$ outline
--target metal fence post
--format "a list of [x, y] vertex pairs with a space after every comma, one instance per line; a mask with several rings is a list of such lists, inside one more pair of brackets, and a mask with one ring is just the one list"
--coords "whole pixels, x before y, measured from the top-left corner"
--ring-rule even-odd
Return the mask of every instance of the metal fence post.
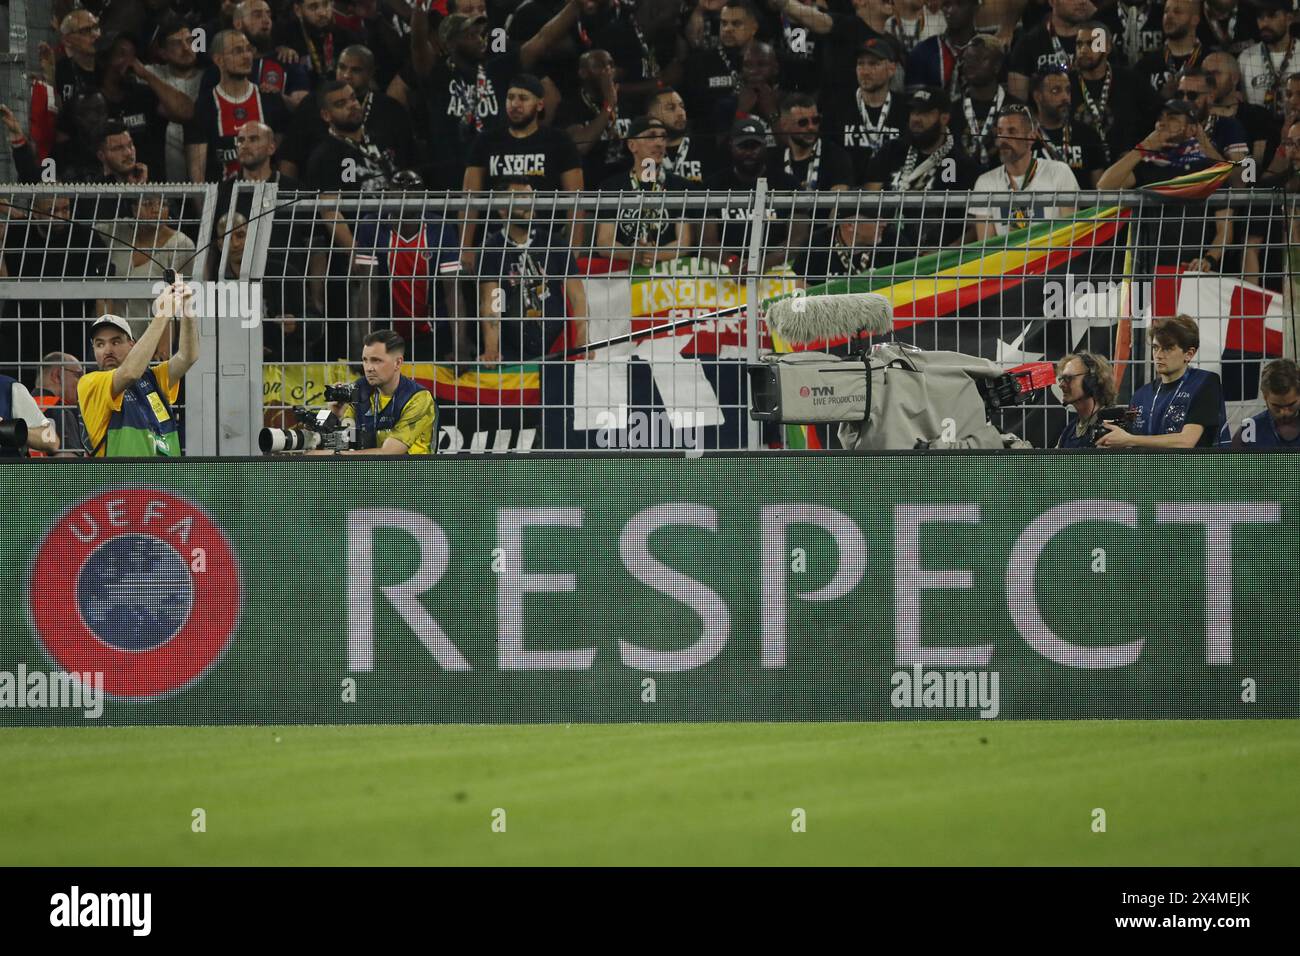
[[[230, 210], [236, 209], [244, 190], [251, 190], [250, 214], [238, 287], [222, 299], [240, 302], [242, 308], [226, 310], [217, 335], [219, 414], [219, 446], [221, 456], [248, 456], [256, 453], [256, 437], [262, 427], [263, 413], [262, 323], [264, 319], [261, 293], [267, 253], [274, 216], [258, 216], [275, 206], [278, 189], [274, 184], [237, 184], [232, 192]], [[226, 282], [229, 252], [229, 236], [222, 240], [217, 276], [219, 282]], [[254, 314], [244, 315], [242, 305], [250, 305]]]
[[206, 238], [212, 232], [217, 192], [216, 185], [203, 186], [197, 246], [198, 251], [191, 266], [192, 272], [185, 277], [186, 281], [198, 287], [202, 293], [199, 297], [199, 357], [187, 376], [185, 407], [186, 438], [184, 451], [187, 456], [215, 456], [219, 454], [217, 415], [219, 404], [217, 378], [219, 320], [211, 301], [210, 286], [205, 286], [207, 253], [205, 248]]
[[[768, 183], [766, 177], [760, 177], [756, 184], [746, 267], [745, 289], [746, 301], [745, 313], [746, 319], [746, 362], [755, 363], [758, 358], [759, 326], [758, 307], [758, 280], [762, 265], [762, 244], [766, 237], [767, 193]], [[747, 408], [741, 410], [747, 421], [747, 447], [752, 450], [760, 447], [761, 431], [759, 423], [749, 417]]]

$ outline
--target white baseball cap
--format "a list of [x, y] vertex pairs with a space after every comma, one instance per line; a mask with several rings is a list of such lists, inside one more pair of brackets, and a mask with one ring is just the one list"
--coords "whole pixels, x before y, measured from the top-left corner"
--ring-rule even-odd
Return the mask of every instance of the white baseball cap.
[[134, 335], [129, 322], [122, 317], [107, 313], [102, 315], [94, 321], [90, 329], [90, 333], [93, 338], [95, 329], [106, 324], [110, 325], [120, 330], [130, 339], [134, 340]]

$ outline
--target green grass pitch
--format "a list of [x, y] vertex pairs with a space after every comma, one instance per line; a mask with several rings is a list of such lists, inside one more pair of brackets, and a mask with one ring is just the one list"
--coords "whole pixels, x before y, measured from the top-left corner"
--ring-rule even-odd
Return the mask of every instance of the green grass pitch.
[[[1294, 811], [1300, 779], [1300, 724], [1292, 721], [960, 722], [956, 723], [586, 725], [0, 729], [0, 865], [838, 864], [883, 865], [1295, 865], [1300, 862], [1300, 815]], [[1094, 807], [1106, 811], [1106, 832], [1093, 832]], [[206, 832], [192, 832], [193, 809], [206, 813]], [[806, 813], [806, 832], [791, 831], [796, 807]], [[493, 832], [493, 810], [504, 809], [505, 832]]]

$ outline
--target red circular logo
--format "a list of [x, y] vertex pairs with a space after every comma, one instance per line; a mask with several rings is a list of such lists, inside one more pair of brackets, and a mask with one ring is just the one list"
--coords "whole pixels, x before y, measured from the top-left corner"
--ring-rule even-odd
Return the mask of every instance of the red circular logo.
[[807, 386], [802, 386], [799, 391], [799, 396], [806, 398], [811, 395], [811, 389]]
[[149, 489], [126, 489], [101, 493], [68, 509], [53, 524], [37, 552], [29, 579], [33, 625], [50, 658], [67, 672], [102, 672], [105, 693], [118, 698], [149, 699], [176, 692], [199, 680], [228, 646], [240, 613], [242, 594], [239, 564], [225, 534], [201, 508], [176, 495]]

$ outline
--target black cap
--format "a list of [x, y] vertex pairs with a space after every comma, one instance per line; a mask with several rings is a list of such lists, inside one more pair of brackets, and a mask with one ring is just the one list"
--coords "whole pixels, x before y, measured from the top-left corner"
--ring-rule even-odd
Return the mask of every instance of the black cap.
[[909, 101], [909, 106], [912, 111], [922, 111], [937, 110], [943, 112], [950, 110], [950, 100], [943, 88], [931, 86], [922, 86], [912, 92]]
[[651, 129], [667, 130], [665, 124], [658, 120], [645, 116], [641, 116], [634, 119], [630, 124], [627, 139], [636, 138], [644, 134]]
[[1184, 99], [1173, 99], [1166, 102], [1161, 109], [1161, 113], [1171, 113], [1185, 116], [1192, 119], [1198, 118], [1198, 112], [1194, 104]]
[[534, 74], [523, 73], [517, 75], [510, 80], [507, 89], [514, 88], [526, 90], [535, 96], [540, 99], [544, 97], [544, 89], [542, 83]]
[[769, 137], [768, 127], [762, 120], [756, 117], [748, 117], [735, 121], [730, 131], [730, 138], [733, 143], [739, 143], [749, 141], [758, 141], [766, 145]]
[[1253, 5], [1259, 13], [1293, 12], [1294, 8], [1292, 0], [1252, 0]]
[[858, 58], [870, 56], [882, 61], [891, 61], [896, 63], [900, 61], [899, 49], [890, 37], [870, 37], [860, 46], [857, 54]]

